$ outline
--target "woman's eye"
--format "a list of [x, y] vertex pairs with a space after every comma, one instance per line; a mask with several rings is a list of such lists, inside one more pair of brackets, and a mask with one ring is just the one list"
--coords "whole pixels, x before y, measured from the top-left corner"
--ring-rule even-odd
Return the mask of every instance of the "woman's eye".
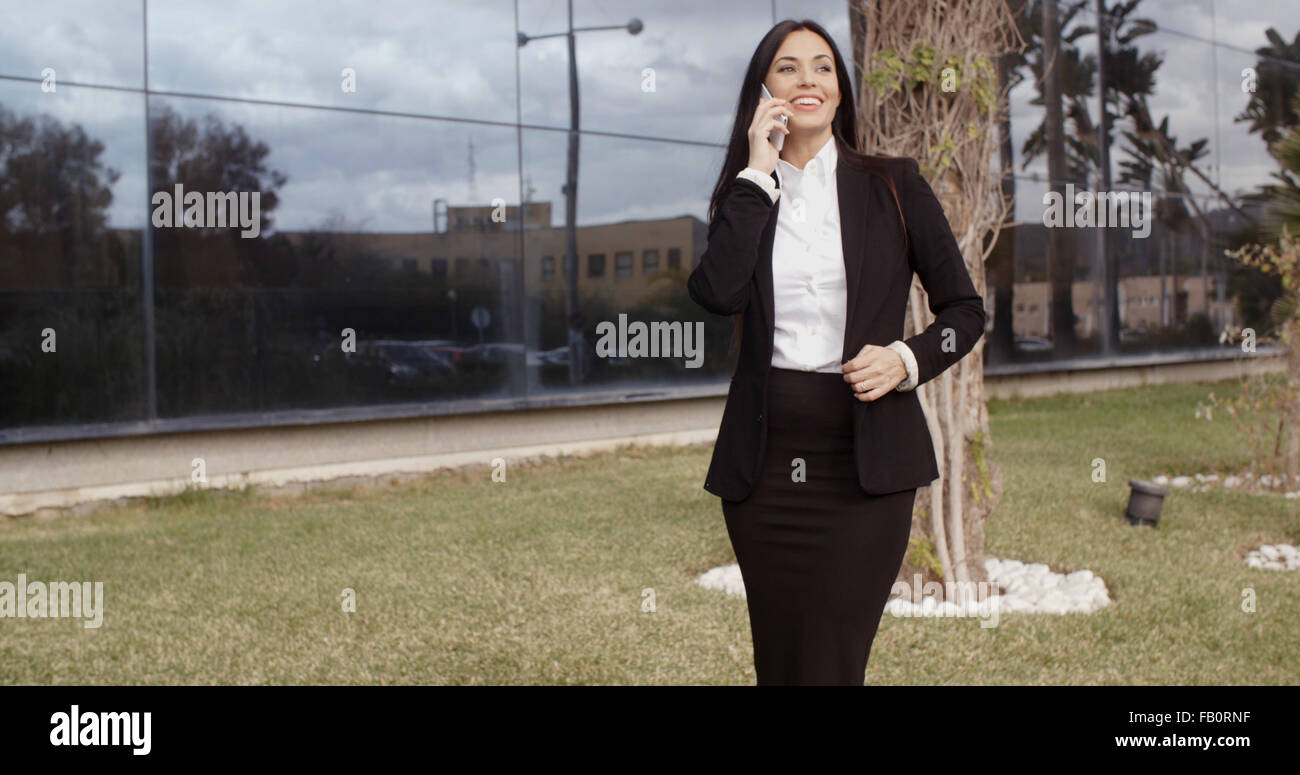
[[[785, 65], [778, 68], [778, 72], [783, 72], [787, 70], [792, 70], [793, 66], [789, 65]], [[828, 72], [832, 71], [832, 68], [828, 65], [822, 65], [819, 67]]]

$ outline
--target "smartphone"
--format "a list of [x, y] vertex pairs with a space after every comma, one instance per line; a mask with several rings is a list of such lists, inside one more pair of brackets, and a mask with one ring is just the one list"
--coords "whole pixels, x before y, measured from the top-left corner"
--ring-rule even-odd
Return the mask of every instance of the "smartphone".
[[[769, 140], [778, 151], [782, 150], [785, 134], [777, 129], [773, 129], [769, 136]], [[773, 99], [770, 91], [766, 88], [765, 84], [761, 84], [761, 96], [765, 99]], [[779, 117], [782, 124], [788, 126], [788, 116], [782, 114]]]

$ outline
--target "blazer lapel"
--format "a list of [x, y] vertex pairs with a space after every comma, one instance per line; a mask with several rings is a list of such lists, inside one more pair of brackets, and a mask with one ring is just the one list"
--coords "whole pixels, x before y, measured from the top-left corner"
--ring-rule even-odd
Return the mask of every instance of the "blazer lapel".
[[[769, 366], [774, 338], [774, 297], [773, 256], [774, 236], [782, 195], [778, 197], [771, 210], [760, 239], [760, 257], [757, 263], [757, 275], [760, 298], [760, 307], [765, 320], [768, 336], [768, 352], [769, 363], [763, 364], [765, 369]], [[779, 186], [779, 178], [774, 170], [770, 175], [775, 183]]]
[[836, 166], [836, 172], [843, 258], [845, 265], [847, 301], [842, 363], [848, 361], [856, 352], [853, 347], [850, 334], [854, 329], [855, 313], [860, 303], [858, 298], [863, 276], [863, 247], [865, 243], [866, 221], [865, 206], [869, 204], [869, 181], [864, 180], [864, 173], [839, 160]]
[[[842, 362], [848, 362], [866, 344], [887, 345], [888, 341], [871, 341], [872, 331], [865, 328], [873, 322], [891, 286], [890, 268], [898, 265], [893, 256], [901, 247], [898, 237], [900, 229], [891, 227], [897, 220], [895, 213], [896, 205], [886, 182], [873, 173], [847, 165], [841, 160], [837, 167], [837, 181], [841, 220], [841, 234], [846, 273], [847, 295], [846, 324]], [[869, 227], [873, 229], [868, 242], [867, 231]]]

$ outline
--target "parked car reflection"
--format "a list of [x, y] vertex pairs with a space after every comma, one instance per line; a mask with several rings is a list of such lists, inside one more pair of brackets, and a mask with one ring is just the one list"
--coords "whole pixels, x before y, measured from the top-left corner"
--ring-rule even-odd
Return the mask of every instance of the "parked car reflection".
[[533, 350], [528, 351], [527, 358], [527, 362], [529, 366], [549, 365], [567, 365], [569, 361], [569, 346], [562, 346], [548, 350], [537, 351]]
[[1024, 352], [1040, 352], [1052, 350], [1053, 344], [1051, 340], [1042, 337], [1034, 336], [1020, 335], [1015, 337], [1015, 349]]
[[433, 349], [425, 341], [384, 340], [358, 342], [357, 353], [362, 359], [375, 361], [377, 365], [385, 370], [389, 385], [417, 385], [441, 378], [454, 375], [456, 371], [453, 355], [443, 350]]

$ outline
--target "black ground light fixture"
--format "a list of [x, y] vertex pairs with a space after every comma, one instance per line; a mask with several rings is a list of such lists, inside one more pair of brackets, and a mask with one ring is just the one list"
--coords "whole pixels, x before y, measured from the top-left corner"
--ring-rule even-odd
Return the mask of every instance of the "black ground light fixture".
[[1131, 491], [1125, 515], [1130, 525], [1135, 525], [1143, 524], [1155, 527], [1159, 518], [1164, 498], [1170, 494], [1170, 490], [1148, 481], [1137, 479], [1129, 479]]

